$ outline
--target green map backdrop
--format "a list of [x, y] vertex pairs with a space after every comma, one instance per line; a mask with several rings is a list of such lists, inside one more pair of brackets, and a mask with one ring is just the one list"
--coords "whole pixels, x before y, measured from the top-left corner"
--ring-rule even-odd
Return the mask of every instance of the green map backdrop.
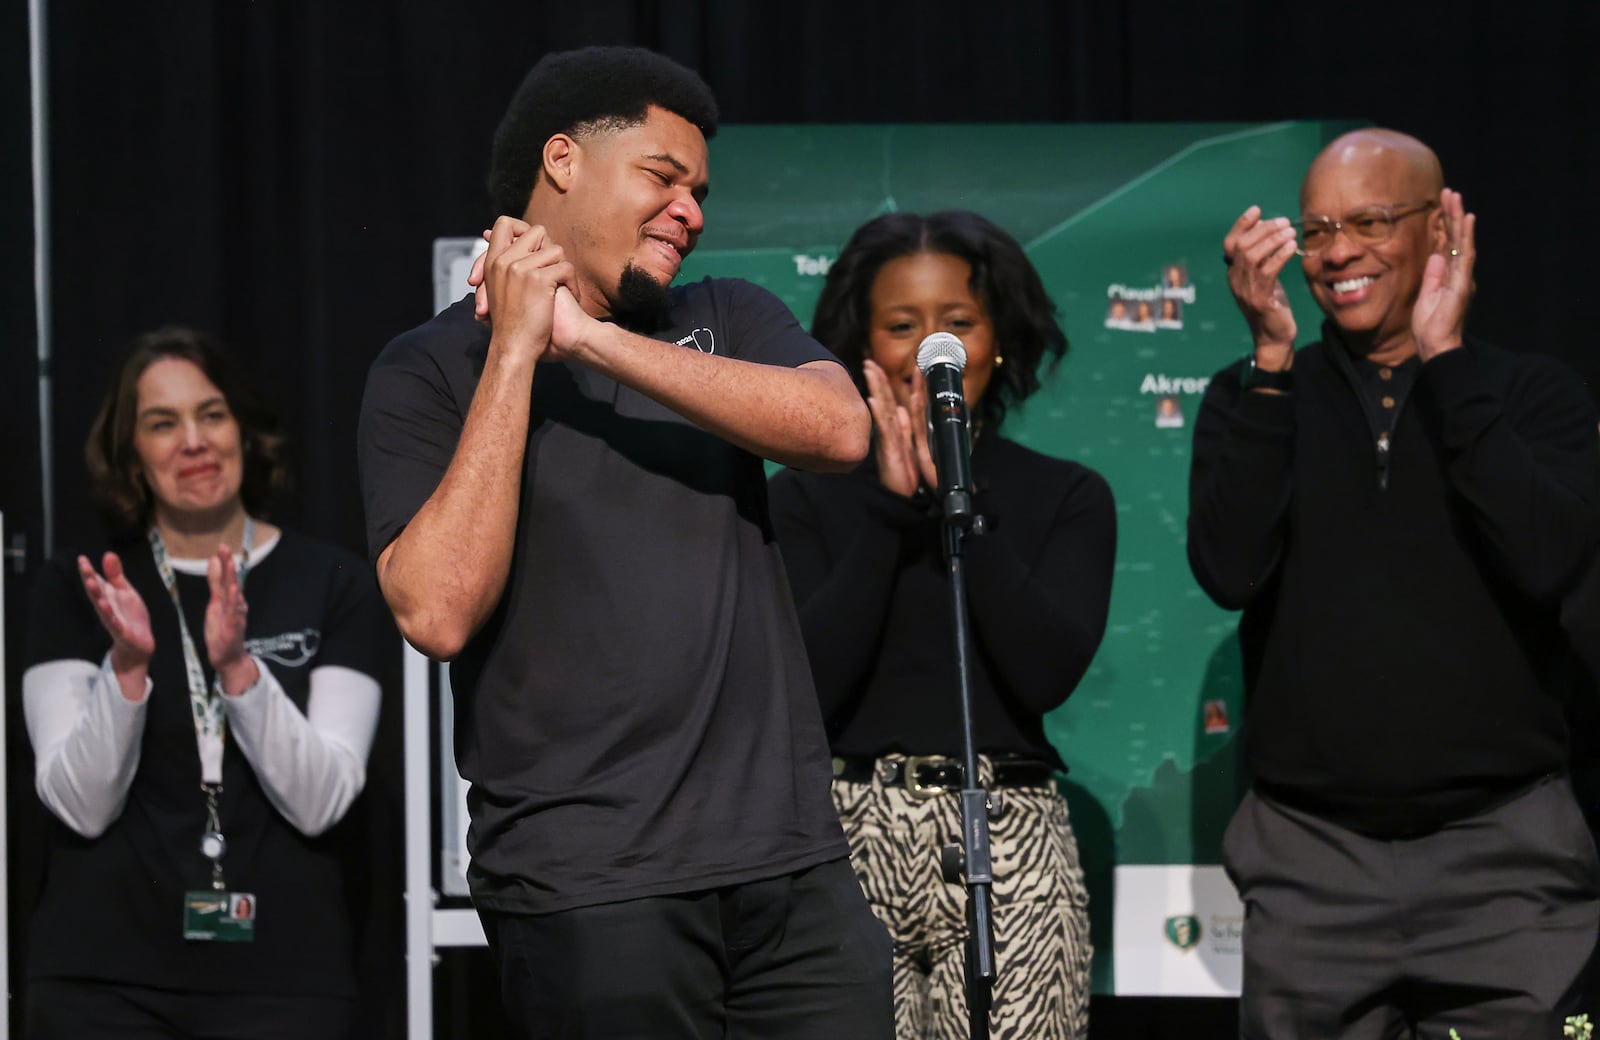
[[[1059, 307], [1071, 346], [1066, 360], [1041, 392], [1007, 422], [1008, 435], [1043, 452], [1082, 461], [1108, 478], [1118, 503], [1119, 543], [1109, 627], [1095, 662], [1068, 704], [1047, 719], [1047, 732], [1071, 768], [1064, 784], [1090, 882], [1098, 991], [1109, 991], [1114, 867], [1130, 864], [1216, 864], [1222, 831], [1241, 790], [1235, 759], [1243, 705], [1234, 616], [1215, 607], [1194, 584], [1185, 557], [1186, 487], [1193, 417], [1208, 376], [1248, 350], [1248, 336], [1227, 290], [1219, 243], [1231, 223], [1251, 203], [1273, 215], [1297, 213], [1298, 182], [1314, 154], [1346, 124], [1281, 123], [1272, 125], [960, 126], [726, 127], [714, 142], [706, 231], [680, 277], [689, 281], [709, 274], [742, 276], [775, 291], [807, 326], [828, 265], [856, 226], [883, 212], [967, 208], [983, 213], [1022, 241]], [[1173, 293], [1182, 317], [1163, 326], [1108, 327], [1108, 294], [1145, 295], [1159, 308], [1163, 275], [1176, 264], [1185, 282]], [[1316, 312], [1293, 262], [1284, 280], [1303, 329], [1311, 329]], [[1156, 426], [1158, 401], [1173, 398], [1182, 427], [1167, 404], [1166, 426]]]

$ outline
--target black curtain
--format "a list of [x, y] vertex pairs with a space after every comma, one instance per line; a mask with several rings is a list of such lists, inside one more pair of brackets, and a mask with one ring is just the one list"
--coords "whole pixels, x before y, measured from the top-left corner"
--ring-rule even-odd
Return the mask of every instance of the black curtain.
[[[1586, 342], [1586, 287], [1593, 254], [1590, 183], [1600, 166], [1600, 74], [1589, 50], [1600, 29], [1600, 5], [1586, 0], [1519, 4], [1439, 0], [1355, 8], [1245, 0], [1184, 4], [1163, 0], [1008, 0], [1004, 3], [676, 0], [432, 4], [409, 0], [351, 0], [339, 4], [167, 2], [116, 5], [61, 0], [48, 4], [56, 542], [70, 547], [93, 536], [80, 447], [111, 358], [135, 334], [166, 322], [200, 325], [229, 342], [284, 414], [296, 480], [274, 517], [307, 533], [363, 549], [352, 440], [365, 367], [389, 338], [429, 316], [431, 239], [475, 232], [490, 218], [481, 184], [491, 130], [516, 83], [543, 52], [589, 43], [640, 43], [698, 67], [717, 93], [727, 122], [970, 122], [1356, 119], [1399, 128], [1430, 142], [1481, 223], [1475, 332], [1511, 347], [1560, 354], [1600, 390], [1600, 359]], [[19, 2], [0, 10], [1, 232], [6, 249], [0, 396], [10, 437], [0, 495], [9, 528], [24, 528], [31, 564], [41, 543], [28, 170], [27, 13]], [[398, 934], [398, 699], [382, 732], [362, 829], [373, 868], [366, 884], [372, 923], [368, 979], [387, 978], [389, 1002], [400, 1002]], [[9, 687], [14, 690], [27, 577], [7, 571]], [[32, 803], [26, 774], [11, 777], [17, 836], [25, 849]], [[13, 908], [27, 905], [26, 871], [14, 881]], [[951, 134], [950, 161], [962, 162], [962, 138]]]
[[1519, 5], [1449, 2], [1398, 3], [1363, 28], [1311, 6], [1230, 0], [1201, 5], [1093, 0], [1015, 0], [1006, 4], [821, 2], [783, 6], [716, 0], [441, 5], [368, 1], [334, 5], [178, 3], [163, 9], [60, 0], [49, 6], [55, 341], [61, 380], [56, 397], [60, 538], [77, 541], [88, 518], [78, 450], [107, 359], [135, 333], [164, 322], [189, 322], [216, 331], [243, 353], [282, 408], [296, 447], [297, 492], [279, 510], [286, 523], [355, 546], [361, 539], [352, 450], [354, 405], [368, 361], [390, 336], [428, 316], [430, 239], [475, 232], [489, 217], [481, 185], [489, 137], [505, 100], [540, 53], [590, 42], [643, 42], [700, 68], [718, 93], [728, 122], [907, 122], [1356, 118], [1399, 127], [1433, 144], [1481, 222], [1479, 331], [1510, 346], [1556, 351], [1593, 371], [1592, 351], [1578, 351], [1582, 279], [1591, 237], [1583, 190], [1600, 157], [1600, 76], [1586, 49], [1600, 27], [1600, 5]]

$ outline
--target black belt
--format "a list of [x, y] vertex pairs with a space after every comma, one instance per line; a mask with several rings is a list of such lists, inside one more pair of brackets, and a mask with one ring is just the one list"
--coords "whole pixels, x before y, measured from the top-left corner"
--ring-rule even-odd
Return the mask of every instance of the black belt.
[[[907, 756], [881, 759], [859, 756], [833, 757], [833, 772], [835, 779], [856, 783], [870, 783], [876, 776], [886, 786], [901, 786], [914, 795], [925, 798], [964, 788], [964, 769], [960, 760], [944, 756]], [[1048, 763], [1037, 760], [997, 758], [993, 760], [993, 784], [997, 787], [1024, 787], [1051, 786], [1056, 769]]]

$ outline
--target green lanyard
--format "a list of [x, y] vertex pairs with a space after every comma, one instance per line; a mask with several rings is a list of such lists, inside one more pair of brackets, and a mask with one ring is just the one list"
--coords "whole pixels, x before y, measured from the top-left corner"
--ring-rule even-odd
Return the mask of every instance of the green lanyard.
[[[220, 678], [214, 678], [211, 689], [207, 690], [203, 669], [182, 608], [175, 576], [169, 563], [164, 542], [157, 528], [153, 524], [147, 534], [155, 565], [177, 613], [187, 681], [201, 767], [201, 787], [207, 806], [206, 830], [201, 838], [200, 850], [212, 863], [212, 887], [219, 891], [225, 889], [221, 859], [226, 850], [226, 842], [221, 829], [218, 804], [222, 791], [222, 769], [226, 729]], [[241, 559], [238, 564], [238, 580], [242, 590], [246, 579], [255, 532], [253, 519], [247, 516], [244, 527]]]

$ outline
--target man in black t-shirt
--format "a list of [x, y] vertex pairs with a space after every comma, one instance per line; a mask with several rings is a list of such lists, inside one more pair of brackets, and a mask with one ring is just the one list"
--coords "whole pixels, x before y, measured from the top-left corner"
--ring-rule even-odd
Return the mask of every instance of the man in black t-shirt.
[[370, 544], [384, 594], [409, 642], [453, 667], [458, 765], [470, 783], [469, 884], [500, 968], [504, 1003], [522, 1035], [873, 1037], [892, 1033], [889, 941], [859, 894], [828, 794], [831, 762], [768, 514], [761, 458], [812, 469], [850, 469], [867, 452], [868, 413], [844, 369], [763, 289], [731, 279], [668, 288], [702, 229], [715, 101], [696, 75], [647, 50], [595, 48], [547, 56], [528, 74], [497, 132], [488, 183], [498, 212], [476, 294], [391, 342], [369, 372], [359, 441]]
[[[1314, 161], [1303, 182], [1298, 223], [1247, 209], [1223, 242], [1230, 286], [1253, 334], [1253, 352], [1212, 379], [1195, 422], [1188, 548], [1196, 578], [1221, 605], [1245, 610], [1240, 630], [1250, 697], [1244, 735], [1254, 782], [1225, 834], [1223, 858], [1245, 904], [1242, 1034], [1245, 1038], [1560, 1037], [1567, 1017], [1596, 1012], [1583, 993], [1600, 923], [1600, 863], [1571, 789], [1562, 702], [1572, 663], [1558, 613], [1593, 552], [1600, 523], [1600, 466], [1593, 406], [1576, 376], [1548, 357], [1511, 354], [1463, 334], [1475, 256], [1472, 216], [1444, 182], [1437, 157], [1419, 140], [1372, 128], [1338, 137]], [[1311, 294], [1326, 317], [1319, 341], [1295, 349], [1298, 328], [1278, 276], [1297, 252]]]

